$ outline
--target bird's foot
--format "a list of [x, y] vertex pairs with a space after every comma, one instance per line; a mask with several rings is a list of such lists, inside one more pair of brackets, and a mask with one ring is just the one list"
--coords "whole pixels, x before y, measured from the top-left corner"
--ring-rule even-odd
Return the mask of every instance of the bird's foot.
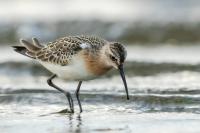
[[68, 110], [70, 109], [64, 109], [58, 112], [58, 113], [62, 114], [69, 113], [74, 113], [74, 110], [72, 109]]

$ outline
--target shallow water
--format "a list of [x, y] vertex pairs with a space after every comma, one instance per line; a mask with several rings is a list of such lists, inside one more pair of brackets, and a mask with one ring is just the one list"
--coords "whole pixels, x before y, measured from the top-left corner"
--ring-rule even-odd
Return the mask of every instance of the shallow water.
[[[195, 133], [200, 132], [199, 122], [200, 122], [200, 66], [200, 46], [184, 46], [180, 47], [170, 45], [150, 47], [139, 46], [129, 46], [128, 56], [128, 60], [125, 68], [127, 76], [127, 80], [130, 96], [130, 100], [126, 100], [124, 87], [118, 74], [114, 71], [103, 77], [91, 81], [83, 82], [81, 89], [80, 96], [83, 108], [83, 113], [79, 115], [79, 110], [74, 95], [73, 97], [75, 104], [75, 114], [58, 113], [68, 107], [66, 99], [63, 95], [48, 86], [46, 82], [49, 73], [43, 69], [39, 70], [41, 66], [20, 55], [16, 54], [7, 48], [2, 48], [0, 54], [0, 83], [0, 133], [18, 132], [22, 133], [31, 132], [50, 132], [54, 133], [61, 132], [77, 132], [81, 133], [96, 132], [126, 133], [133, 132], [142, 133], [146, 132], [153, 133], [175, 133], [179, 132], [184, 133]], [[60, 86], [73, 93], [78, 82], [68, 82], [56, 79], [55, 83]]]

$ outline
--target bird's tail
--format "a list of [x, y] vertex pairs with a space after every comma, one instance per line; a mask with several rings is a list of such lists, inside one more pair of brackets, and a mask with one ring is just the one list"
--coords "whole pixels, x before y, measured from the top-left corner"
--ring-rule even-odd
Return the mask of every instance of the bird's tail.
[[23, 46], [12, 46], [16, 52], [20, 53], [21, 54], [29, 57], [35, 59], [36, 54], [42, 47], [43, 49], [43, 47], [36, 38], [34, 38], [32, 39], [33, 43], [31, 43], [25, 40], [21, 39], [20, 41]]

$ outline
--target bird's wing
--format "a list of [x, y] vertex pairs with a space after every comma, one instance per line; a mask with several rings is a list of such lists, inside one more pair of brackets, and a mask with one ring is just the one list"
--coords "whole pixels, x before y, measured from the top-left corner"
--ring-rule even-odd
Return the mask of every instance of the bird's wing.
[[86, 36], [82, 35], [80, 36], [73, 36], [73, 38], [75, 38], [82, 42], [83, 43], [89, 44], [92, 46], [90, 47], [96, 48], [100, 48], [104, 45], [107, 44], [107, 41], [99, 37], [93, 36]]
[[48, 62], [64, 66], [65, 65], [67, 65], [75, 54], [76, 54], [82, 50], [89, 50], [94, 53], [95, 53], [96, 50], [100, 49], [103, 45], [107, 44], [107, 41], [97, 37], [93, 36], [85, 36], [81, 35], [83, 36], [71, 36], [60, 38], [53, 42], [50, 42], [45, 46], [39, 50], [36, 54], [36, 59], [46, 62]]
[[64, 66], [65, 65], [69, 64], [69, 63], [73, 56], [83, 49], [87, 48], [86, 47], [81, 41], [73, 37], [63, 37], [65, 38], [61, 38], [53, 42], [50, 42], [40, 50], [36, 53], [36, 59], [40, 60], [44, 62], [47, 62]]

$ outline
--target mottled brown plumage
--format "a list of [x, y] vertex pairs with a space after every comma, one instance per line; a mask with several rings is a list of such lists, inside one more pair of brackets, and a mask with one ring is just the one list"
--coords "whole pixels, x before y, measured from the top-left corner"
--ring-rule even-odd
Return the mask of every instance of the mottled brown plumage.
[[110, 70], [110, 69], [114, 68], [118, 69], [122, 78], [125, 88], [127, 96], [127, 99], [129, 99], [128, 93], [128, 89], [123, 69], [123, 64], [126, 58], [126, 51], [123, 45], [119, 43], [115, 42], [110, 42], [105, 40], [98, 37], [90, 36], [69, 36], [65, 37], [55, 40], [57, 41], [50, 42], [45, 45], [43, 45], [35, 38], [32, 39], [32, 43], [25, 40], [21, 40], [22, 46], [13, 46], [15, 51], [19, 53], [34, 59], [38, 61], [46, 68], [54, 74], [46, 82], [52, 87], [65, 94], [68, 100], [70, 106], [71, 112], [74, 112], [73, 101], [71, 96], [69, 92], [67, 92], [55, 85], [52, 81], [55, 77], [59, 77], [67, 80], [80, 81], [76, 90], [76, 96], [79, 104], [80, 112], [82, 112], [82, 109], [79, 97], [79, 92], [82, 81], [89, 80], [93, 79], [104, 74]]
[[[47, 62], [63, 66], [68, 64], [71, 61], [72, 57], [82, 50], [86, 50], [89, 52], [94, 53], [104, 45], [107, 44], [107, 41], [103, 40], [103, 39], [92, 36], [67, 36], [69, 37], [65, 37], [55, 40], [57, 41], [47, 43], [46, 45], [42, 46], [36, 38], [33, 39], [33, 44], [25, 40], [21, 40], [21, 43], [28, 49], [26, 54], [36, 59], [40, 60], [44, 62]], [[88, 49], [87, 47], [85, 48], [81, 47], [81, 43], [82, 45], [84, 43], [88, 45]], [[90, 46], [90, 50], [89, 48]]]

